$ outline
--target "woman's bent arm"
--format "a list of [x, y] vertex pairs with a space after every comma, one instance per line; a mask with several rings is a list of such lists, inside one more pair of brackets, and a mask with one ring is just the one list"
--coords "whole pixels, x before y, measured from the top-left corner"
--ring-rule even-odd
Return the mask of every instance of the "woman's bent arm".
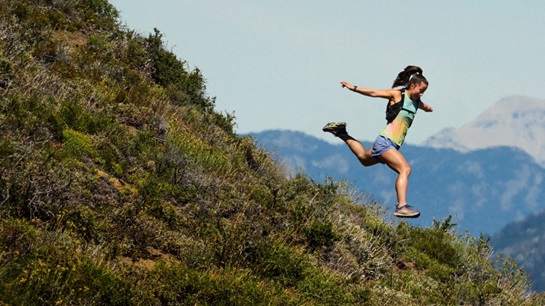
[[421, 102], [419, 106], [419, 108], [425, 111], [426, 112], [433, 112], [433, 108], [429, 105], [423, 102]]

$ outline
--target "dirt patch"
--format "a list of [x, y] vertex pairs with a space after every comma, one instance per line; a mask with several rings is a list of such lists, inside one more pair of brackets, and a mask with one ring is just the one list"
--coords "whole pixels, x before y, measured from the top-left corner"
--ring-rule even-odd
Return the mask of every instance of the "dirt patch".
[[[124, 265], [133, 267], [141, 269], [145, 271], [151, 271], [159, 261], [164, 262], [172, 262], [177, 260], [170, 254], [165, 254], [155, 249], [147, 247], [146, 251], [151, 258], [141, 258], [135, 260], [129, 257], [122, 257], [119, 262]], [[151, 250], [151, 255], [150, 253]]]
[[60, 41], [69, 48], [69, 51], [73, 51], [72, 50], [80, 47], [86, 45], [88, 41], [88, 37], [84, 34], [82, 32], [76, 31], [72, 32], [66, 31], [57, 31], [52, 34], [52, 37], [56, 40]]

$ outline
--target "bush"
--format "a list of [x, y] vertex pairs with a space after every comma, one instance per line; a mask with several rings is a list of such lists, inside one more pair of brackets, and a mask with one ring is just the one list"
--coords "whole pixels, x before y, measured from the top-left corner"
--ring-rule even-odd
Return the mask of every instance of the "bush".
[[119, 305], [130, 304], [136, 301], [136, 295], [130, 284], [116, 275], [115, 271], [106, 262], [102, 250], [98, 247], [89, 246], [74, 238], [67, 232], [41, 232], [25, 221], [3, 221], [0, 227], [0, 246], [3, 255], [0, 259], [0, 273], [3, 279], [0, 285], [0, 301], [7, 301], [11, 303], [24, 305], [37, 303], [42, 304], [98, 304]]
[[206, 272], [188, 268], [182, 265], [170, 263], [160, 263], [150, 274], [152, 290], [162, 304], [205, 305], [278, 305], [284, 304], [289, 305], [297, 305], [296, 295], [282, 290], [279, 286], [269, 282], [264, 282], [247, 270], [229, 269], [213, 269]]

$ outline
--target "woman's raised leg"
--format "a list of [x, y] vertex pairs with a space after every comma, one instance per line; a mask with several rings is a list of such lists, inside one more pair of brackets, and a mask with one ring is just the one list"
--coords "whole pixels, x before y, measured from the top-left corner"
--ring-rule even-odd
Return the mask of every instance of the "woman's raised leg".
[[377, 164], [379, 161], [371, 156], [371, 149], [365, 149], [362, 143], [347, 134], [343, 134], [338, 136], [340, 138], [347, 144], [350, 149], [358, 159], [362, 165], [366, 166], [371, 166]]

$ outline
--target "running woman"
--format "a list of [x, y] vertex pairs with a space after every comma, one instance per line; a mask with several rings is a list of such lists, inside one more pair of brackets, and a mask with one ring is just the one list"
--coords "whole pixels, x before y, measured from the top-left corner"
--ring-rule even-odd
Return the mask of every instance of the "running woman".
[[394, 110], [392, 118], [387, 118], [388, 122], [386, 127], [380, 132], [374, 143], [372, 148], [365, 149], [362, 143], [350, 136], [346, 130], [346, 122], [332, 122], [323, 127], [323, 131], [331, 133], [345, 142], [361, 163], [365, 167], [381, 163], [388, 166], [398, 174], [395, 184], [397, 199], [397, 203], [394, 215], [401, 218], [416, 218], [421, 214], [407, 204], [408, 179], [411, 172], [411, 168], [404, 156], [399, 151], [405, 139], [408, 130], [413, 121], [418, 108], [426, 112], [432, 112], [433, 108], [420, 100], [429, 84], [424, 76], [421, 68], [416, 66], [407, 66], [404, 71], [400, 72], [394, 81], [391, 89], [379, 90], [355, 86], [348, 82], [341, 82], [342, 87], [363, 95], [376, 98], [383, 98], [389, 101], [389, 108], [398, 109], [398, 114]]

